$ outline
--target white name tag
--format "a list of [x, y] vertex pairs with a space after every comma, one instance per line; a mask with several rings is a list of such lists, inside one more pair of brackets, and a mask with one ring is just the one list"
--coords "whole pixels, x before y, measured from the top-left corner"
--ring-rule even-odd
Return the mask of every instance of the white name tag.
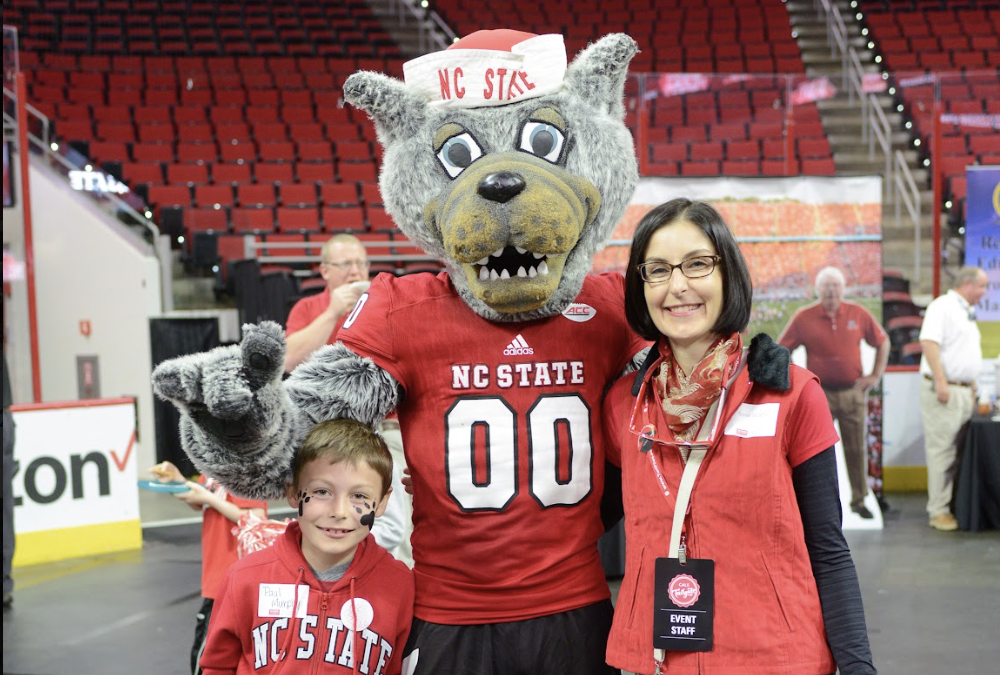
[[779, 409], [779, 403], [768, 403], [758, 405], [742, 404], [727, 424], [724, 434], [728, 436], [737, 436], [746, 438], [763, 437], [774, 437]]
[[[268, 618], [275, 617], [292, 617], [292, 605], [295, 600], [295, 586], [291, 584], [270, 584], [264, 583], [259, 585], [258, 608], [258, 617]], [[303, 619], [307, 614], [309, 591], [309, 586], [299, 584], [295, 616]]]

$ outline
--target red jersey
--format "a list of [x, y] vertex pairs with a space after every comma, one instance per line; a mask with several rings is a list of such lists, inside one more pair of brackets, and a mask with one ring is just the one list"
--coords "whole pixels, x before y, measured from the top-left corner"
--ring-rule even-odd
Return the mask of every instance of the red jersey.
[[412, 474], [414, 531], [411, 538], [417, 591], [414, 613], [419, 619], [442, 624], [477, 624], [522, 620], [578, 608], [610, 597], [596, 543], [603, 530], [599, 509], [603, 489], [605, 449], [600, 417], [603, 392], [645, 343], [629, 329], [624, 317], [624, 280], [620, 274], [590, 275], [576, 300], [563, 314], [525, 323], [493, 323], [478, 316], [461, 299], [445, 273], [378, 277], [348, 319], [337, 337], [355, 353], [370, 358], [400, 383], [406, 393], [397, 410], [407, 464]]
[[863, 374], [859, 342], [863, 339], [872, 347], [879, 347], [888, 336], [867, 309], [857, 303], [841, 302], [835, 317], [831, 318], [818, 302], [804, 307], [797, 311], [779, 338], [779, 343], [792, 351], [803, 344], [807, 351], [807, 369], [816, 374], [824, 387], [836, 389], [850, 388]]
[[[285, 335], [290, 335], [308, 326], [321, 314], [328, 308], [330, 301], [330, 295], [329, 290], [325, 289], [321, 292], [303, 298], [296, 302], [290, 311], [286, 322]], [[334, 344], [337, 340], [337, 334], [349, 314], [345, 313], [337, 321], [333, 330], [327, 340], [327, 344]]]
[[[218, 511], [210, 507], [204, 507], [202, 521], [202, 597], [214, 599], [219, 582], [231, 564], [238, 559], [237, 546], [238, 542], [232, 531], [235, 524]], [[248, 500], [231, 495], [215, 480], [203, 477], [201, 482], [218, 496], [242, 509], [258, 508], [263, 510], [266, 519], [267, 505], [265, 501]]]
[[[399, 675], [403, 653], [412, 620], [413, 578], [409, 569], [377, 545], [371, 533], [359, 546], [344, 576], [336, 582], [319, 582], [301, 553], [301, 529], [293, 521], [272, 546], [248, 555], [230, 567], [222, 581], [209, 626], [208, 639], [200, 663], [204, 675], [279, 673], [293, 675], [317, 672], [348, 675], [354, 672], [353, 655], [359, 654], [359, 672], [371, 675]], [[359, 626], [356, 645], [352, 629], [351, 607], [357, 607]], [[297, 599], [299, 610], [292, 616], [291, 607]], [[279, 655], [286, 650], [284, 661]]]

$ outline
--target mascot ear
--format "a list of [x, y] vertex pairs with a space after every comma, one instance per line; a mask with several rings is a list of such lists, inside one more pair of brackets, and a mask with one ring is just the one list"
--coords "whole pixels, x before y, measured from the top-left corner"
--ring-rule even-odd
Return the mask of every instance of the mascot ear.
[[639, 50], [636, 41], [624, 34], [609, 34], [590, 45], [577, 56], [567, 69], [566, 86], [573, 89], [583, 100], [591, 101], [616, 119], [623, 119], [625, 114], [623, 102], [625, 80], [629, 62]]
[[407, 90], [403, 82], [379, 73], [361, 71], [348, 77], [344, 86], [344, 97], [345, 101], [366, 112], [374, 122], [383, 147], [387, 147], [390, 142], [413, 137], [422, 126], [426, 111], [426, 100]]

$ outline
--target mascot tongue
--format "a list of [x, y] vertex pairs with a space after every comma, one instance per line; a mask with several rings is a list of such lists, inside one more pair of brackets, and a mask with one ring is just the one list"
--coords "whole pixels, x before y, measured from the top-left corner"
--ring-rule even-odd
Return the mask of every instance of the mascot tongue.
[[503, 105], [556, 92], [561, 88], [567, 65], [566, 53], [561, 34], [540, 35], [507, 29], [478, 31], [456, 42], [443, 51], [429, 54], [405, 63], [403, 67], [405, 81], [408, 87], [428, 100], [430, 106], [441, 109], [473, 108]]

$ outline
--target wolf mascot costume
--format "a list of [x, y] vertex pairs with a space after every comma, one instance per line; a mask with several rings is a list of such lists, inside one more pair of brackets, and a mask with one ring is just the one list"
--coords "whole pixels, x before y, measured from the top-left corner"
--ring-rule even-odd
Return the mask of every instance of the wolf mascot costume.
[[237, 494], [261, 498], [281, 498], [296, 448], [314, 423], [347, 416], [373, 426], [396, 409], [413, 484], [413, 550], [417, 590], [407, 672], [444, 674], [455, 672], [607, 673], [603, 655], [612, 610], [597, 547], [604, 476], [604, 435], [599, 423], [602, 395], [645, 345], [626, 327], [621, 275], [588, 275], [594, 253], [604, 246], [633, 193], [638, 171], [622, 103], [627, 66], [638, 47], [627, 35], [607, 35], [584, 50], [568, 67], [561, 37], [502, 30], [477, 32], [445, 50], [405, 64], [405, 83], [370, 71], [355, 73], [345, 83], [345, 100], [370, 114], [385, 150], [380, 186], [387, 210], [408, 238], [445, 263], [446, 274], [379, 275], [345, 322], [337, 344], [322, 348], [282, 382], [284, 332], [274, 323], [245, 326], [242, 344], [165, 362], [153, 374], [155, 392], [180, 408], [183, 445], [197, 466]]

